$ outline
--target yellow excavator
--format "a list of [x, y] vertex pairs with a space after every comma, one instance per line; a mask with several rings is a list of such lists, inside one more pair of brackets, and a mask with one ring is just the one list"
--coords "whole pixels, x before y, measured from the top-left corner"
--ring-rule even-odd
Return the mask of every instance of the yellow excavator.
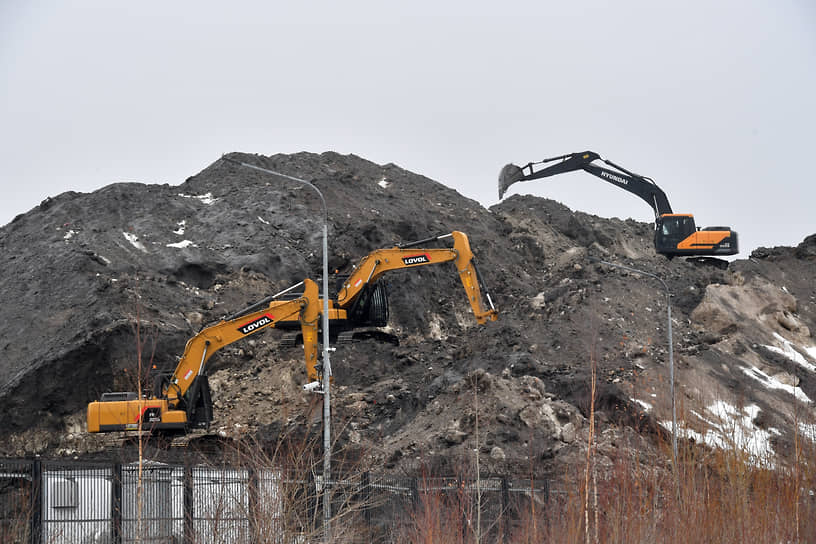
[[[187, 342], [184, 353], [171, 376], [161, 377], [155, 381], [152, 395], [147, 396], [134, 392], [116, 392], [103, 394], [100, 401], [89, 403], [87, 410], [87, 430], [92, 433], [118, 431], [186, 432], [193, 428], [206, 428], [212, 420], [212, 406], [205, 364], [219, 349], [267, 328], [274, 327], [281, 321], [295, 319], [301, 326], [307, 374], [310, 381], [320, 380], [317, 369], [317, 345], [319, 310], [318, 286], [314, 281], [307, 279], [284, 291], [257, 303], [217, 323], [204, 328]], [[273, 300], [301, 286], [305, 286], [303, 294], [292, 300]]]
[[[332, 335], [336, 334], [342, 339], [343, 334], [364, 326], [379, 327], [386, 326], [388, 319], [388, 303], [385, 283], [377, 282], [386, 272], [452, 262], [457, 269], [475, 318], [478, 324], [497, 320], [498, 313], [479, 273], [467, 235], [456, 230], [450, 233], [373, 251], [359, 261], [339, 286], [336, 300], [329, 300], [329, 319]], [[423, 247], [447, 239], [452, 239], [454, 247]], [[280, 323], [279, 328], [296, 325], [291, 318], [288, 323]], [[320, 307], [321, 316], [323, 309], [321, 298]]]
[[[657, 252], [671, 258], [675, 256], [725, 256], [738, 254], [738, 235], [729, 227], [719, 226], [700, 229], [696, 227], [693, 214], [674, 214], [665, 193], [652, 179], [629, 171], [591, 151], [579, 152], [528, 163], [522, 167], [512, 164], [505, 165], [499, 173], [499, 198], [501, 199], [512, 184], [551, 176], [570, 171], [583, 170], [639, 197], [645, 201], [653, 208], [655, 215], [655, 227], [654, 244]], [[599, 160], [612, 168], [606, 168], [595, 163]]]
[[[184, 353], [172, 375], [156, 381], [152, 395], [147, 397], [131, 392], [104, 393], [100, 401], [89, 403], [87, 413], [87, 426], [89, 433], [137, 430], [165, 432], [186, 432], [193, 428], [206, 428], [212, 420], [212, 407], [205, 363], [217, 350], [266, 328], [290, 329], [299, 328], [302, 335], [308, 382], [311, 386], [322, 382], [322, 367], [318, 360], [318, 334], [324, 306], [315, 281], [306, 280], [204, 329], [188, 341]], [[360, 260], [351, 273], [340, 285], [336, 300], [328, 300], [330, 331], [339, 337], [360, 327], [383, 327], [388, 322], [388, 305], [385, 285], [376, 281], [388, 271], [451, 262], [455, 264], [476, 320], [480, 324], [497, 320], [498, 313], [479, 273], [467, 236], [460, 231], [374, 251]], [[303, 294], [291, 300], [275, 300], [295, 290], [299, 285], [305, 285]], [[419, 247], [448, 238], [453, 239], [453, 247]]]

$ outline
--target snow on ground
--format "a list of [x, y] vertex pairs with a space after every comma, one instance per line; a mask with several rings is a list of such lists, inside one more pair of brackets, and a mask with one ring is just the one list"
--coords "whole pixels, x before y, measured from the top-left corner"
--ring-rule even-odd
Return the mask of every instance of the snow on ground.
[[178, 196], [185, 198], [192, 198], [200, 200], [203, 204], [210, 205], [216, 202], [218, 200], [211, 195], [213, 194], [209, 192], [203, 195], [187, 195], [180, 192]]
[[385, 177], [384, 177], [378, 181], [378, 185], [383, 188], [387, 188], [390, 183], [390, 182], [387, 181]]
[[177, 223], [178, 227], [177, 230], [174, 230], [173, 233], [180, 236], [184, 234], [185, 233], [186, 225], [186, 220], [182, 220]]
[[[678, 426], [678, 435], [683, 438], [692, 439], [699, 443], [703, 443], [714, 448], [739, 451], [746, 453], [752, 463], [768, 467], [774, 454], [771, 444], [771, 436], [781, 434], [777, 429], [771, 428], [767, 430], [756, 427], [753, 422], [761, 409], [755, 405], [750, 405], [741, 410], [723, 401], [718, 401], [705, 408], [709, 416], [693, 413], [709, 427], [704, 434], [688, 428], [682, 425]], [[661, 425], [669, 431], [672, 427], [672, 421], [660, 421]]]
[[76, 233], [76, 231], [72, 230], [67, 231], [65, 235], [63, 237], [64, 240], [68, 240], [72, 238]]
[[144, 252], [148, 252], [147, 251], [146, 247], [139, 241], [138, 236], [132, 233], [122, 232], [123, 236], [136, 248]]
[[257, 217], [260, 222], [266, 225], [268, 225], [270, 224], [269, 221], [264, 220], [261, 216], [259, 216]]
[[758, 368], [753, 366], [742, 368], [743, 372], [761, 383], [766, 387], [770, 389], [777, 389], [785, 391], [793, 395], [796, 399], [809, 404], [812, 400], [798, 387], [785, 384], [775, 378], [768, 375]]
[[650, 403], [643, 401], [638, 399], [632, 398], [632, 401], [636, 403], [642, 407], [646, 412], [652, 411], [653, 407]]
[[801, 435], [812, 442], [816, 443], [816, 424], [814, 424], [799, 422], [798, 426], [799, 432]]
[[[797, 351], [792, 343], [777, 333], [774, 333], [774, 337], [780, 342], [782, 346], [781, 348], [769, 345], [765, 345], [766, 348], [776, 353], [778, 353], [786, 357], [806, 369], [812, 372], [816, 372], [816, 365], [813, 364], [807, 361], [803, 355], [798, 351]], [[802, 347], [802, 350], [806, 352], [811, 357], [816, 359], [816, 347]]]
[[166, 244], [166, 247], [177, 248], [183, 249], [184, 248], [192, 246], [193, 247], [198, 247], [196, 244], [189, 240], [184, 240], [179, 242]]

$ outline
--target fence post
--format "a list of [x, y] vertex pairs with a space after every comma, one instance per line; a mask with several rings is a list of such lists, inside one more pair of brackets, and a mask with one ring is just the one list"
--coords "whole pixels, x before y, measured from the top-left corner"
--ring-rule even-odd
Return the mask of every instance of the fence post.
[[263, 516], [260, 501], [260, 479], [258, 466], [250, 466], [248, 469], [248, 510], [246, 514], [251, 533], [256, 542], [262, 541], [261, 527], [259, 521], [260, 517]]
[[43, 495], [42, 490], [42, 465], [40, 460], [34, 460], [31, 466], [31, 484], [30, 509], [31, 513], [30, 522], [30, 538], [32, 544], [40, 544], [42, 540], [42, 512], [43, 508], [42, 499]]
[[468, 513], [466, 510], [471, 508], [472, 504], [470, 494], [466, 492], [466, 483], [463, 476], [459, 476], [457, 480], [457, 487], [458, 503], [461, 513], [461, 537], [464, 541], [468, 533], [469, 525]]
[[112, 542], [115, 544], [120, 544], [122, 540], [122, 488], [123, 468], [120, 463], [114, 463], [112, 467], [111, 512], [111, 524]]
[[318, 528], [319, 520], [323, 520], [320, 514], [320, 503], [317, 496], [318, 495], [315, 475], [313, 470], [307, 471], [305, 481], [300, 477], [298, 472], [294, 470], [292, 478], [297, 480], [298, 484], [302, 484], [304, 487], [305, 504], [307, 511], [308, 528], [304, 527], [307, 531], [311, 532]]
[[371, 492], [370, 471], [364, 471], [361, 477], [360, 484], [361, 488], [360, 495], [362, 502], [362, 506], [364, 518], [368, 531], [371, 532], [371, 513], [370, 509], [371, 503]]
[[509, 511], [509, 483], [506, 475], [501, 478], [501, 511], [502, 521], [501, 525], [504, 536], [509, 535], [510, 529], [509, 524], [510, 520]]
[[193, 467], [189, 462], [185, 462], [184, 466], [183, 483], [183, 519], [184, 521], [183, 540], [185, 544], [194, 544], [194, 522], [193, 493], [194, 489], [193, 478]]

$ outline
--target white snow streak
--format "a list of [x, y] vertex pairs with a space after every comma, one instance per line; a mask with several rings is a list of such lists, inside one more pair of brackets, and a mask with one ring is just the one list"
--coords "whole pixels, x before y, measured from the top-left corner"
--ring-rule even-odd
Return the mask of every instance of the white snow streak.
[[210, 205], [216, 202], [218, 200], [211, 195], [213, 194], [209, 192], [204, 195], [186, 195], [181, 193], [180, 192], [178, 196], [185, 198], [192, 198], [200, 200], [203, 204]]
[[68, 240], [72, 238], [76, 233], [77, 232], [73, 230], [69, 230], [64, 236], [63, 238], [64, 240]]
[[270, 223], [262, 218], [263, 217], [259, 216], [257, 217], [260, 222], [266, 225], [269, 225]]
[[808, 396], [799, 388], [785, 384], [766, 374], [756, 367], [752, 367], [748, 368], [744, 367], [742, 369], [745, 374], [755, 379], [770, 389], [777, 389], [785, 391], [791, 394], [797, 399], [806, 403], [810, 403], [811, 402]]
[[173, 233], [180, 236], [184, 235], [186, 226], [186, 220], [182, 220], [177, 223], [178, 227], [177, 230], [174, 230]]
[[801, 435], [812, 442], [816, 442], [816, 424], [810, 424], [799, 422], [799, 431]]
[[383, 177], [382, 179], [378, 181], [378, 185], [383, 188], [387, 188], [389, 186], [390, 182], [385, 179], [387, 178]]
[[122, 232], [123, 236], [136, 248], [144, 252], [147, 252], [147, 250], [143, 244], [139, 240], [137, 235], [130, 233], [126, 232]]
[[[782, 344], [782, 348], [774, 346], [768, 345], [763, 346], [776, 353], [778, 353], [786, 357], [806, 369], [812, 372], [816, 372], [816, 365], [813, 364], [807, 361], [803, 355], [798, 351], [797, 351], [792, 343], [777, 333], [774, 333], [774, 337]], [[816, 347], [802, 347], [803, 351], [807, 352], [810, 357], [816, 359]]]
[[196, 244], [189, 240], [185, 240], [178, 242], [174, 243], [166, 244], [166, 247], [177, 248], [181, 248], [181, 249], [192, 246], [193, 247], [198, 247]]
[[[771, 444], [771, 436], [781, 434], [778, 430], [772, 428], [767, 430], [756, 427], [753, 422], [760, 410], [756, 405], [748, 405], [741, 412], [735, 407], [723, 401], [718, 401], [706, 408], [711, 417], [703, 417], [699, 414], [694, 414], [711, 427], [704, 434], [684, 427], [678, 428], [678, 434], [683, 437], [693, 439], [697, 442], [706, 444], [711, 447], [728, 450], [737, 450], [747, 454], [752, 463], [767, 466], [774, 453]], [[671, 431], [672, 421], [661, 421], [660, 425]]]

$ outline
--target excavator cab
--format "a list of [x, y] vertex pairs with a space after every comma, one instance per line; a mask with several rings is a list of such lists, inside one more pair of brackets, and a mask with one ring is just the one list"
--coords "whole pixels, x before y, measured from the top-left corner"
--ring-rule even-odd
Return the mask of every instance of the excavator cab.
[[388, 323], [388, 298], [387, 287], [385, 283], [380, 281], [372, 284], [366, 284], [362, 289], [360, 294], [355, 300], [350, 308], [348, 309], [347, 314], [354, 326], [361, 327], [365, 326], [380, 327], [385, 327]]
[[695, 222], [693, 216], [689, 214], [665, 214], [656, 218], [655, 223], [655, 235], [654, 242], [657, 252], [663, 254], [672, 253], [678, 246], [683, 241], [696, 232]]

